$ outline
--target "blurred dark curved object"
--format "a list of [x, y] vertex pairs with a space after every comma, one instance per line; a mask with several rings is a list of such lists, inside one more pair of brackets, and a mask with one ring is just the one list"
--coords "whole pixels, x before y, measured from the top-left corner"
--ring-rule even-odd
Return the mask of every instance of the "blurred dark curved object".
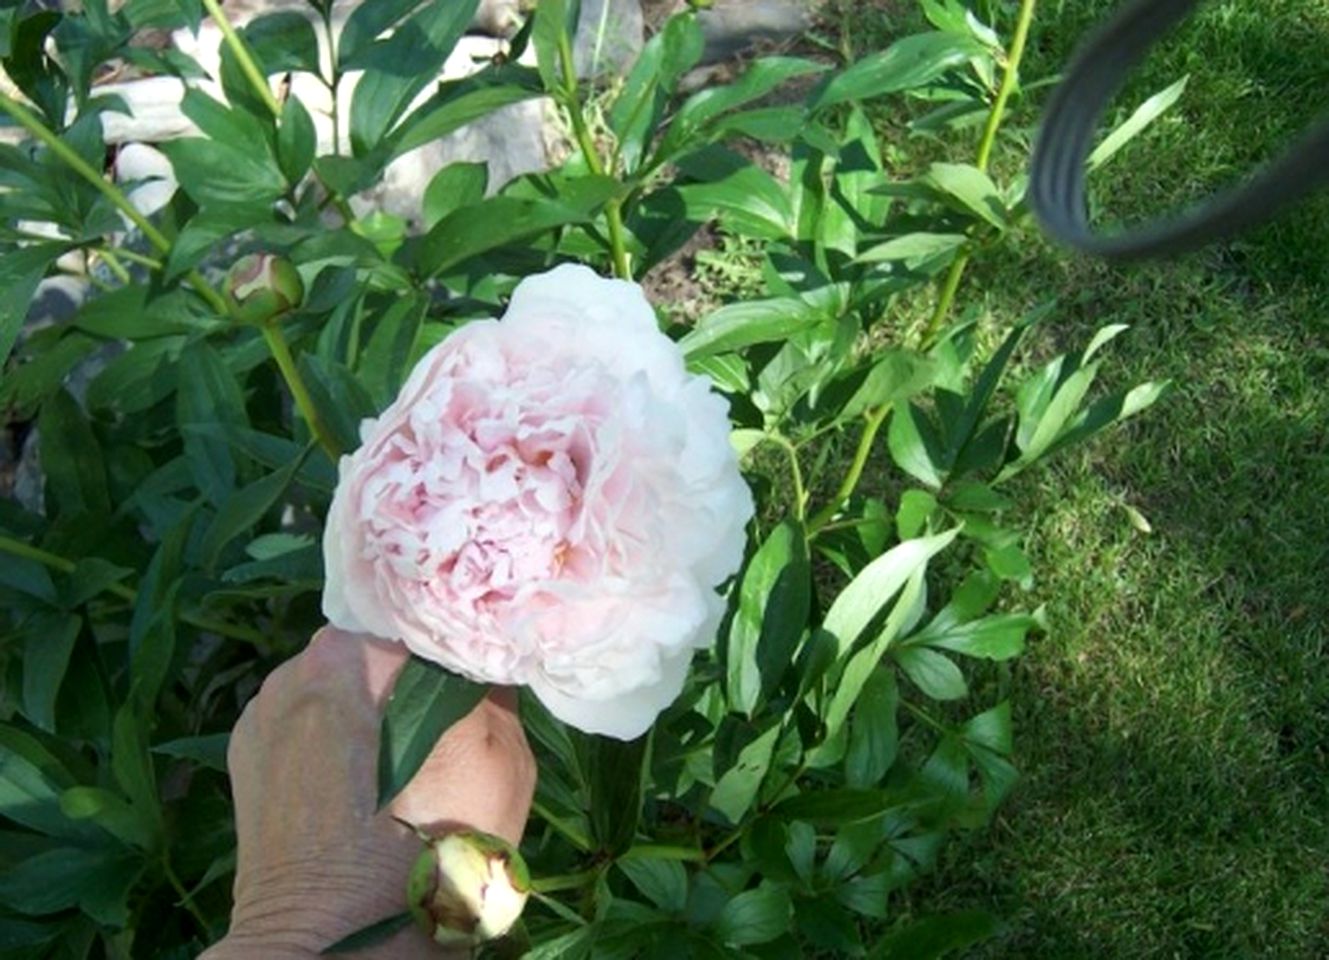
[[1084, 252], [1119, 261], [1164, 257], [1191, 251], [1261, 224], [1293, 202], [1329, 182], [1329, 120], [1321, 121], [1292, 148], [1244, 183], [1212, 197], [1181, 214], [1110, 234], [1096, 232], [1089, 224], [1086, 197], [1087, 160], [1094, 145], [1095, 132], [1108, 103], [1152, 46], [1193, 11], [1200, 0], [1132, 0], [1079, 49], [1049, 102], [1034, 149], [1029, 191], [1032, 209], [1052, 238]]

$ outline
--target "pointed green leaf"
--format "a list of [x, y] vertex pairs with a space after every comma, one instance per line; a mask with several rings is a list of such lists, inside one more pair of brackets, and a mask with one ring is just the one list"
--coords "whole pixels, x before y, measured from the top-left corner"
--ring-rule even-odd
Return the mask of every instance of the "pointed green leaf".
[[486, 694], [488, 687], [451, 673], [435, 664], [412, 655], [398, 677], [386, 706], [381, 728], [378, 763], [378, 807], [383, 808], [411, 781], [445, 732], [455, 723], [470, 713]]

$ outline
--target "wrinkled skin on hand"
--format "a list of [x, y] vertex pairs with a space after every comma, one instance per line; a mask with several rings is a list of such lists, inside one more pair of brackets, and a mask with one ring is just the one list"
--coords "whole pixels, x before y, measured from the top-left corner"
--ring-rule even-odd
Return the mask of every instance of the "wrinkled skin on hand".
[[[431, 832], [464, 825], [519, 842], [535, 786], [535, 763], [516, 714], [512, 690], [496, 691], [443, 736], [417, 776], [386, 810], [375, 814], [377, 746], [383, 705], [409, 655], [402, 646], [326, 628], [314, 637], [308, 648], [272, 673], [236, 723], [228, 757], [236, 814], [238, 861], [231, 929], [226, 938], [203, 956], [208, 960], [309, 957], [346, 935], [405, 909], [405, 884], [410, 867], [422, 849], [420, 840], [395, 817]], [[440, 950], [412, 926], [357, 957], [399, 960], [440, 956]]]

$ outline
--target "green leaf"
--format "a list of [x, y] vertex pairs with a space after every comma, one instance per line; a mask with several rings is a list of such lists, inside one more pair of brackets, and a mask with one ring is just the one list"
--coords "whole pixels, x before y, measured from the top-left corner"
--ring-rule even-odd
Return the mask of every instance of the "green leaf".
[[428, 305], [426, 298], [406, 296], [396, 300], [385, 310], [374, 325], [369, 341], [360, 356], [358, 372], [360, 380], [378, 407], [385, 408], [392, 402], [410, 371], [412, 358]]
[[87, 557], [78, 561], [75, 570], [67, 575], [66, 584], [61, 594], [62, 604], [68, 608], [75, 608], [100, 594], [110, 585], [121, 582], [133, 572], [128, 568], [117, 566], [97, 557]]
[[125, 927], [129, 918], [126, 901], [134, 883], [143, 869], [141, 856], [112, 848], [59, 847], [27, 858], [0, 875], [0, 903], [27, 915], [47, 915], [78, 906], [97, 922], [116, 928]]
[[[861, 377], [855, 376], [846, 382], [858, 384], [837, 415], [842, 419], [859, 416], [874, 408], [901, 402], [919, 393], [931, 384], [934, 372], [933, 364], [924, 357], [906, 350], [892, 349], [876, 353], [872, 364]], [[823, 392], [823, 398], [829, 398], [833, 388]]]
[[721, 776], [709, 798], [709, 806], [723, 815], [732, 823], [738, 824], [753, 804], [769, 769], [777, 740], [780, 733], [780, 727], [775, 724], [743, 748], [733, 766]]
[[984, 549], [984, 559], [990, 571], [1001, 579], [1015, 581], [1024, 589], [1029, 589], [1033, 583], [1032, 567], [1027, 556], [1017, 543], [998, 547], [989, 547]]
[[648, 771], [651, 734], [647, 733], [631, 741], [589, 734], [576, 737], [574, 741], [578, 765], [589, 794], [587, 807], [593, 841], [600, 852], [612, 857], [620, 856], [631, 847], [637, 832], [644, 796], [645, 777]]
[[61, 797], [61, 811], [72, 820], [92, 822], [129, 846], [150, 850], [156, 840], [156, 834], [152, 821], [144, 817], [119, 795], [103, 788], [88, 786], [76, 786], [65, 791]]
[[999, 230], [1005, 230], [1008, 224], [1006, 206], [996, 186], [985, 172], [970, 164], [934, 163], [923, 178], [923, 182], [950, 198], [962, 209], [987, 222]]
[[553, 95], [563, 90], [563, 75], [561, 63], [561, 47], [564, 42], [569, 43], [574, 29], [568, 24], [569, 12], [566, 0], [541, 0], [534, 15], [534, 24], [531, 35], [531, 42], [536, 54], [538, 69], [545, 90]]
[[283, 103], [276, 144], [278, 164], [287, 182], [293, 186], [299, 183], [309, 170], [316, 151], [316, 131], [309, 113], [297, 97], [289, 95]]
[[[316, 74], [320, 72], [318, 43], [313, 24], [303, 13], [293, 10], [284, 10], [258, 16], [243, 26], [243, 36], [265, 75], [295, 71], [301, 71]], [[288, 103], [296, 98], [287, 97]]]
[[913, 403], [898, 405], [892, 412], [888, 429], [888, 447], [894, 461], [904, 471], [927, 486], [939, 490], [944, 482], [938, 463], [941, 453], [935, 433], [925, 415]]
[[708, 87], [694, 94], [683, 103], [670, 124], [652, 162], [657, 164], [670, 160], [693, 144], [697, 138], [707, 139], [708, 128], [728, 113], [763, 97], [790, 80], [825, 71], [826, 65], [808, 59], [778, 56], [769, 56], [758, 59], [732, 84]]
[[873, 960], [933, 960], [969, 947], [995, 937], [1000, 930], [997, 920], [991, 914], [975, 911], [968, 911], [928, 917], [911, 921], [884, 936], [868, 956]]
[[385, 942], [414, 923], [414, 918], [410, 912], [403, 912], [375, 922], [342, 938], [321, 950], [319, 955], [331, 955], [347, 953], [355, 953]]
[[413, 655], [398, 677], [385, 709], [381, 729], [378, 763], [378, 806], [381, 810], [406, 786], [418, 771], [444, 733], [455, 723], [467, 715], [486, 695], [488, 688], [447, 671], [435, 664]]
[[728, 901], [715, 921], [716, 936], [725, 943], [737, 946], [759, 944], [772, 940], [788, 931], [792, 918], [792, 906], [787, 892], [784, 888], [772, 885], [765, 885], [755, 889], [742, 892]]
[[460, 208], [480, 202], [484, 197], [488, 182], [488, 168], [486, 163], [454, 162], [443, 168], [432, 178], [425, 191], [423, 202], [424, 221], [427, 228], [431, 228], [446, 216]]
[[777, 298], [766, 300], [743, 301], [723, 306], [704, 317], [678, 344], [686, 359], [690, 361], [742, 348], [754, 344], [783, 340], [796, 333], [809, 329], [825, 319], [824, 312], [797, 298]]
[[676, 87], [678, 80], [700, 60], [704, 47], [704, 36], [694, 14], [688, 13], [671, 17], [643, 48], [609, 112], [609, 126], [617, 138], [619, 150], [626, 170], [634, 171], [645, 153], [670, 96]]
[[902, 38], [883, 51], [863, 58], [836, 76], [812, 97], [811, 105], [818, 110], [849, 101], [864, 99], [926, 86], [950, 71], [968, 62], [970, 58], [984, 53], [986, 48], [972, 39], [941, 32], [931, 32]]
[[824, 710], [825, 728], [824, 742], [831, 744], [842, 731], [851, 710], [858, 700], [885, 653], [909, 624], [921, 614], [925, 596], [924, 581], [925, 563], [913, 571], [878, 634], [871, 642], [851, 655], [833, 685], [829, 701]]
[[75, 614], [54, 614], [38, 618], [27, 631], [22, 662], [23, 666], [23, 712], [34, 725], [49, 732], [56, 731], [56, 700], [70, 662], [70, 658], [83, 624], [82, 618]]
[[247, 211], [266, 211], [286, 190], [285, 177], [268, 150], [219, 140], [192, 137], [165, 141], [158, 145], [170, 160], [176, 178], [185, 192], [202, 207], [243, 208]]
[[5, 365], [27, 314], [29, 306], [40, 282], [51, 264], [70, 248], [67, 243], [37, 243], [35, 245], [6, 252], [0, 259], [0, 368]]
[[420, 5], [421, 0], [374, 0], [374, 2], [357, 4], [347, 18], [338, 42], [338, 60], [343, 70], [354, 69], [363, 66], [362, 56], [372, 45], [378, 37]]
[[359, 426], [363, 420], [376, 414], [372, 399], [351, 372], [338, 362], [321, 357], [316, 353], [304, 352], [297, 358], [297, 366], [305, 380], [316, 410], [333, 433], [342, 452], [348, 454], [360, 445]]
[[786, 189], [767, 172], [752, 164], [746, 163], [714, 181], [685, 184], [674, 189], [684, 203], [684, 214], [689, 221], [705, 222], [718, 217], [722, 224], [737, 234], [773, 240], [790, 238], [794, 231], [794, 219]]
[[281, 469], [258, 480], [237, 491], [222, 502], [202, 541], [201, 548], [202, 563], [207, 570], [214, 568], [223, 550], [238, 536], [258, 523], [286, 492], [312, 448], [312, 443], [302, 454]]
[[688, 878], [686, 868], [677, 861], [652, 858], [620, 858], [615, 864], [640, 893], [662, 910], [672, 913], [681, 913], [686, 904], [688, 892]]
[[1125, 121], [1107, 135], [1089, 156], [1088, 164], [1091, 171], [1101, 168], [1124, 147], [1142, 133], [1176, 103], [1185, 91], [1189, 78], [1188, 74], [1168, 87], [1145, 100]]
[[[42, 335], [40, 331], [30, 337], [27, 361], [17, 366], [11, 365], [0, 380], [0, 405], [12, 408], [15, 416], [28, 419], [40, 402], [60, 388], [73, 368], [98, 346], [98, 341], [78, 332], [69, 332], [54, 342], [38, 342]], [[92, 408], [98, 406], [92, 400], [93, 390], [89, 387], [87, 407]]]
[[949, 256], [957, 252], [969, 241], [963, 234], [946, 234], [917, 232], [903, 235], [873, 246], [859, 254], [857, 260], [862, 263], [903, 262], [907, 268], [914, 269], [930, 261]]
[[953, 661], [941, 653], [925, 647], [909, 646], [899, 648], [893, 653], [896, 661], [905, 673], [925, 695], [937, 700], [950, 700], [959, 699], [967, 695], [968, 689], [962, 673]]
[[86, 837], [89, 832], [80, 825], [71, 823], [60, 810], [59, 798], [64, 789], [74, 785], [73, 778], [60, 762], [35, 739], [14, 727], [0, 725], [0, 814], [19, 825], [51, 836], [71, 838]]
[[897, 535], [903, 540], [916, 537], [926, 530], [927, 523], [936, 509], [938, 502], [934, 495], [926, 491], [913, 489], [905, 491], [901, 496], [896, 516]]
[[418, 93], [437, 77], [445, 61], [471, 21], [478, 6], [478, 0], [432, 0], [398, 26], [388, 38], [375, 41], [356, 56], [356, 65], [365, 68], [352, 96], [349, 126], [352, 151], [357, 158], [367, 155], [381, 142]]
[[823, 628], [837, 638], [840, 655], [844, 655], [868, 626], [914, 575], [926, 567], [929, 560], [953, 541], [959, 530], [953, 530], [939, 535], [906, 541], [876, 559], [859, 573], [834, 600], [823, 621]]
[[837, 826], [879, 818], [891, 805], [891, 795], [881, 790], [874, 790], [834, 788], [799, 794], [781, 801], [776, 805], [774, 812], [783, 817], [815, 823]]
[[165, 742], [151, 748], [152, 752], [179, 759], [191, 760], [200, 766], [226, 773], [227, 769], [226, 761], [230, 738], [229, 732], [181, 738]]
[[223, 440], [187, 429], [200, 424], [223, 424], [243, 427], [248, 425], [243, 395], [239, 385], [217, 350], [201, 340], [181, 353], [178, 369], [178, 389], [176, 401], [176, 420], [184, 434], [184, 453], [196, 486], [213, 504], [219, 506], [229, 498], [234, 488], [237, 470], [230, 446]]
[[555, 199], [537, 199], [500, 195], [459, 209], [440, 220], [419, 240], [414, 249], [415, 266], [423, 273], [434, 276], [470, 258], [520, 240], [524, 240], [563, 226], [591, 221], [596, 211], [619, 192], [619, 184], [610, 177], [583, 177], [566, 183]]
[[811, 605], [811, 569], [805, 533], [796, 521], [785, 521], [775, 529], [754, 555], [743, 577], [738, 608], [731, 624], [726, 651], [726, 690], [731, 708], [751, 717], [758, 706], [775, 688], [791, 664], [799, 641], [805, 629]]
[[132, 702], [127, 703], [118, 710], [113, 721], [111, 752], [111, 771], [115, 780], [140, 815], [151, 818], [154, 828], [160, 828], [161, 811], [156, 778], [147, 742], [143, 720]]
[[817, 955], [840, 957], [862, 957], [864, 953], [857, 922], [830, 894], [823, 894], [814, 898], [800, 898], [794, 901], [796, 928], [801, 938], [817, 951]]
[[1000, 614], [965, 623], [956, 623], [939, 630], [928, 629], [911, 639], [911, 645], [915, 642], [968, 656], [997, 661], [1011, 659], [1024, 651], [1026, 634], [1040, 624], [1037, 616], [1026, 614]]
[[404, 119], [379, 148], [383, 155], [390, 160], [447, 135], [474, 121], [503, 107], [536, 97], [541, 93], [539, 87], [529, 68], [509, 64], [502, 68], [488, 68], [470, 77], [441, 84], [438, 92]]
[[71, 516], [83, 513], [102, 515], [110, 513], [111, 507], [105, 467], [100, 446], [89, 423], [78, 404], [64, 389], [60, 389], [43, 403], [37, 425], [41, 433], [41, 460], [47, 487], [48, 503], [55, 505], [57, 515]]
[[899, 701], [898, 691], [893, 672], [879, 665], [869, 676], [858, 698], [850, 720], [849, 742], [845, 759], [845, 782], [851, 788], [869, 788], [875, 786], [883, 779], [895, 760], [898, 744], [898, 732], [896, 714]]

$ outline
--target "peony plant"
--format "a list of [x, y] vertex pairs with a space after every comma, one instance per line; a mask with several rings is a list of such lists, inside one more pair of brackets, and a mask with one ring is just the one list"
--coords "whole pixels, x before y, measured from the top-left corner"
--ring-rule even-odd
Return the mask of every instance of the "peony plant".
[[[412, 883], [410, 905], [433, 932], [504, 936], [479, 951], [538, 958], [635, 957], [938, 956], [991, 935], [997, 920], [977, 909], [938, 917], [919, 915], [905, 893], [954, 831], [982, 828], [1016, 780], [1006, 667], [1042, 623], [1015, 507], [1025, 470], [1152, 404], [1164, 385], [1095, 390], [1111, 326], [1080, 349], [1028, 370], [1015, 361], [1026, 333], [1056, 307], [958, 311], [967, 263], [1025, 235], [1021, 182], [998, 183], [987, 169], [1008, 110], [1023, 107], [1018, 74], [1035, 4], [991, 26], [956, 0], [923, 0], [924, 29], [852, 64], [819, 47], [756, 59], [731, 81], [683, 90], [705, 47], [695, 11], [680, 12], [653, 35], [624, 77], [578, 77], [572, 42], [578, 4], [549, 0], [470, 78], [432, 82], [476, 12], [476, 0], [360, 3], [339, 27], [329, 2], [263, 15], [234, 30], [215, 0], [202, 0], [226, 41], [212, 76], [185, 52], [135, 42], [144, 31], [199, 26], [193, 2], [88, 2], [75, 11], [3, 8], [1, 109], [25, 140], [1, 146], [0, 403], [18, 475], [0, 465], [0, 607], [6, 680], [0, 715], [0, 812], [6, 837], [0, 881], [0, 948], [13, 957], [190, 957], [224, 933], [236, 856], [224, 765], [228, 733], [251, 692], [325, 622], [405, 644], [412, 654], [387, 707], [377, 762], [382, 805], [414, 776], [432, 743], [494, 684], [522, 687], [521, 717], [541, 765], [536, 803], [519, 855], [434, 836]], [[455, 162], [433, 176], [418, 224], [366, 207], [392, 163], [492, 110], [540, 96], [560, 115], [569, 155], [558, 168], [492, 184], [484, 164]], [[101, 87], [103, 75], [128, 68], [185, 85], [182, 107], [197, 133], [162, 143], [148, 184], [110, 179], [146, 146], [108, 158], [107, 131], [130, 105]], [[703, 228], [755, 253], [750, 278], [710, 303], [678, 303], [643, 292]], [[868, 108], [905, 95], [917, 130], [941, 137], [950, 159], [892, 166]], [[70, 284], [83, 291], [64, 317], [25, 324], [32, 295]], [[324, 139], [298, 94], [313, 85], [336, 124]], [[930, 307], [918, 326], [897, 322], [910, 302]], [[758, 146], [787, 177], [752, 163]], [[987, 117], [975, 150], [971, 119]]]

